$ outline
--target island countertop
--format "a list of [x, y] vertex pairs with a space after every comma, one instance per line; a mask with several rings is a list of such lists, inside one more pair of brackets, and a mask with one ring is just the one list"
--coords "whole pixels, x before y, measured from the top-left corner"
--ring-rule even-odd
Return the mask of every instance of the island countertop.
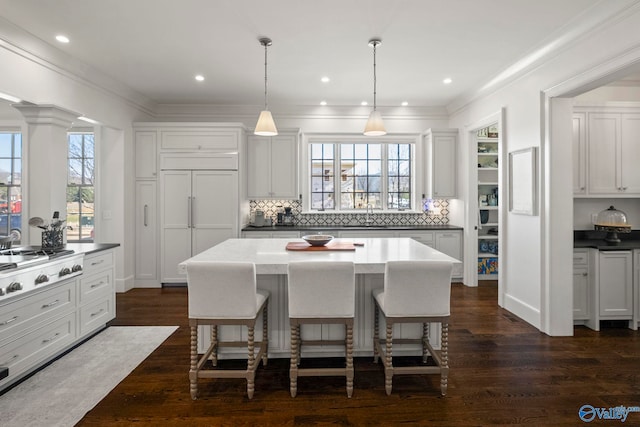
[[385, 263], [391, 260], [444, 260], [451, 261], [454, 265], [461, 264], [460, 261], [410, 238], [346, 238], [334, 239], [334, 242], [343, 242], [362, 243], [364, 246], [357, 246], [355, 251], [289, 251], [285, 249], [288, 242], [304, 242], [304, 240], [292, 238], [286, 239], [229, 239], [185, 261], [178, 266], [181, 271], [185, 271], [188, 261], [242, 261], [256, 263], [256, 274], [287, 274], [287, 267], [289, 262], [310, 260], [319, 261], [353, 261], [355, 265], [355, 273], [360, 274], [384, 273]]

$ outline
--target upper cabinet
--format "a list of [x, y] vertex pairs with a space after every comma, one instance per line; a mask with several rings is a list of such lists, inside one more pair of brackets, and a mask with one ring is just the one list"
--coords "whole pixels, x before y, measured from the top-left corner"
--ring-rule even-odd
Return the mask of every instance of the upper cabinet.
[[637, 160], [640, 156], [640, 145], [637, 141], [640, 137], [640, 112], [610, 112], [601, 108], [596, 111], [576, 112], [573, 117], [573, 160], [574, 194], [578, 196], [635, 197], [640, 196], [640, 170], [637, 166]]
[[299, 132], [294, 132], [281, 132], [278, 136], [266, 137], [252, 135], [248, 137], [247, 146], [247, 195], [249, 199], [298, 199], [297, 173]]
[[135, 155], [136, 177], [138, 179], [157, 179], [157, 174], [156, 147], [157, 143], [157, 131], [135, 131]]
[[458, 129], [428, 129], [424, 136], [425, 156], [425, 196], [428, 198], [434, 198], [438, 199], [447, 198], [455, 198], [457, 195], [457, 147]]

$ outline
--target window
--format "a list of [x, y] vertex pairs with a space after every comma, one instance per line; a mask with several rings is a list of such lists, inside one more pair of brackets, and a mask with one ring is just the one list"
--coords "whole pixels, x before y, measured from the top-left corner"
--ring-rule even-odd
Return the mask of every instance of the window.
[[11, 235], [14, 243], [21, 243], [22, 215], [22, 197], [21, 184], [22, 162], [22, 137], [21, 133], [0, 131], [0, 236], [6, 236]]
[[95, 170], [95, 146], [93, 133], [79, 132], [68, 133], [68, 173], [67, 196], [67, 224], [72, 228], [66, 232], [68, 241], [93, 241], [94, 235], [94, 214], [95, 190], [94, 186]]
[[310, 155], [311, 209], [344, 211], [365, 210], [369, 204], [377, 209], [396, 210], [410, 209], [412, 205], [412, 143], [339, 143], [310, 143]]

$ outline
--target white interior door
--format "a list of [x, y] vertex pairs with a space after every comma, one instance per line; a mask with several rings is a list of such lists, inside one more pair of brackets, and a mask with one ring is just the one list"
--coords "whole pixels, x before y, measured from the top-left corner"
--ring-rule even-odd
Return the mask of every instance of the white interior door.
[[238, 199], [238, 171], [193, 171], [192, 180], [192, 244], [191, 248], [193, 256], [229, 238], [238, 238], [238, 208], [239, 204]]

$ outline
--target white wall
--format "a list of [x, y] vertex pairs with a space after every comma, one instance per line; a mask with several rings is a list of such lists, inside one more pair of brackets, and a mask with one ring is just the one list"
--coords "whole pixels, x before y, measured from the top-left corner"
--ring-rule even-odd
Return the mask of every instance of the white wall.
[[591, 214], [597, 214], [602, 211], [607, 209], [609, 206], [613, 206], [617, 209], [622, 211], [626, 214], [628, 223], [635, 229], [640, 228], [640, 199], [620, 198], [580, 198], [574, 199], [573, 222], [575, 230], [594, 230]]
[[[546, 232], [556, 222], [562, 222], [567, 215], [572, 215], [573, 200], [568, 195], [567, 200], [548, 202], [545, 197], [547, 192], [560, 188], [564, 194], [571, 195], [571, 181], [566, 179], [554, 179], [554, 175], [563, 176], [562, 168], [571, 168], [571, 150], [559, 150], [561, 158], [545, 159], [547, 147], [544, 143], [548, 124], [542, 92], [591, 73], [594, 80], [607, 74], [619, 71], [620, 64], [630, 65], [640, 60], [640, 32], [636, 31], [640, 23], [640, 13], [637, 6], [605, 25], [601, 25], [569, 45], [551, 59], [510, 84], [465, 106], [452, 113], [450, 126], [463, 128], [503, 108], [506, 108], [504, 142], [508, 152], [529, 146], [539, 147], [541, 164], [539, 169], [540, 183], [544, 185], [540, 191], [540, 215], [531, 217], [507, 214], [501, 229], [505, 234], [505, 243], [500, 252], [508, 251], [508, 262], [500, 266], [504, 274], [505, 307], [545, 332], [562, 330], [559, 334], [572, 334], [572, 326], [566, 314], [570, 312], [572, 302], [570, 297], [565, 301], [566, 313], [545, 313], [544, 308], [549, 306], [548, 298], [553, 298], [554, 288], [561, 290], [560, 295], [568, 295], [566, 287], [571, 286], [570, 272], [563, 271], [559, 274], [548, 274], [550, 262], [544, 250], [551, 245], [565, 260], [555, 260], [570, 265], [572, 242], [568, 239], [556, 242], [549, 241], [555, 238]], [[550, 140], [549, 144], [571, 144], [569, 140]], [[554, 324], [556, 317], [562, 325]], [[547, 324], [545, 318], [551, 319]]]

